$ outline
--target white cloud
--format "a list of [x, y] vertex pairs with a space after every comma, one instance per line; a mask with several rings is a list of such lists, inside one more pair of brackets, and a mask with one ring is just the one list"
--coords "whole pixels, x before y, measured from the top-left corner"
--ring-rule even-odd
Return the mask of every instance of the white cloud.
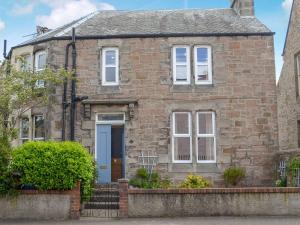
[[40, 15], [36, 17], [37, 25], [45, 26], [52, 29], [65, 24], [79, 18], [84, 16], [97, 10], [114, 10], [115, 7], [107, 3], [94, 3], [90, 0], [40, 0], [45, 4], [51, 7], [51, 11], [49, 15]]
[[65, 4], [69, 2], [73, 2], [77, 0], [40, 0], [40, 2], [47, 5], [52, 8], [56, 8], [64, 6]]
[[293, 2], [293, 0], [284, 0], [284, 3], [283, 1], [282, 6], [286, 12], [290, 12]]
[[5, 22], [0, 19], [0, 30], [1, 32], [4, 28], [5, 30]]
[[100, 10], [116, 10], [116, 9], [113, 5], [106, 3], [99, 3], [97, 8]]
[[33, 10], [35, 6], [35, 4], [36, 3], [32, 2], [26, 5], [15, 4], [13, 7], [12, 12], [13, 15], [24, 15], [32, 13]]

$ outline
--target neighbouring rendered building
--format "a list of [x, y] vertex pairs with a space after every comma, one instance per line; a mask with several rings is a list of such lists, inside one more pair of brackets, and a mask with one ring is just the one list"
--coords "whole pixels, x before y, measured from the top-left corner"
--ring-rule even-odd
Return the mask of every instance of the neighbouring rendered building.
[[277, 88], [278, 96], [278, 115], [280, 153], [290, 155], [295, 153], [299, 154], [300, 142], [300, 99], [299, 95], [300, 91], [300, 41], [299, 43], [300, 35], [300, 0], [294, 0], [291, 11], [284, 49], [282, 54], [284, 62]]
[[[83, 144], [96, 159], [100, 183], [115, 181], [122, 177], [130, 178], [134, 175], [137, 168], [153, 162], [147, 156], [157, 159], [157, 163], [154, 167], [159, 173], [179, 182], [189, 173], [201, 175], [211, 180], [215, 186], [223, 185], [222, 174], [225, 168], [234, 165], [246, 168], [247, 177], [246, 184], [258, 186], [271, 184], [273, 169], [273, 158], [278, 150], [278, 135], [273, 33], [254, 16], [254, 0], [230, 0], [231, 7], [227, 9], [198, 9], [143, 11], [99, 11], [59, 28], [45, 32], [30, 40], [12, 48], [10, 56], [12, 62], [18, 64], [16, 57], [22, 55], [27, 59], [29, 68], [40, 70], [47, 66], [54, 69], [64, 68], [68, 58], [67, 68], [76, 68], [76, 85], [69, 81], [66, 87], [66, 102], [63, 98], [64, 86], [57, 87], [54, 96], [57, 102], [47, 107], [35, 108], [20, 120], [20, 137], [15, 144], [19, 144], [28, 140], [75, 140]], [[72, 43], [72, 28], [75, 28], [75, 41]], [[68, 57], [65, 58], [68, 45]]]

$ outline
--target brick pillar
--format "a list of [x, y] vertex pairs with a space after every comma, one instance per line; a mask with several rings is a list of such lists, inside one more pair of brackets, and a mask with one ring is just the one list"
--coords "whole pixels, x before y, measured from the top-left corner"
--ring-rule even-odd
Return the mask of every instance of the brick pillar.
[[70, 218], [73, 219], [79, 219], [80, 217], [80, 209], [81, 203], [80, 186], [80, 181], [78, 181], [74, 189], [70, 190], [70, 198], [71, 196], [70, 203]]
[[122, 218], [127, 218], [128, 216], [128, 180], [126, 179], [120, 179], [118, 180], [119, 186], [119, 193], [120, 197], [119, 200], [119, 217]]

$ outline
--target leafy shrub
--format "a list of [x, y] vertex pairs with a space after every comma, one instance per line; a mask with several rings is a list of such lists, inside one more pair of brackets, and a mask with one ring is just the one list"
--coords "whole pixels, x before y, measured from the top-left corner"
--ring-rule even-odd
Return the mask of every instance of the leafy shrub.
[[14, 150], [12, 156], [13, 156], [12, 167], [13, 171], [20, 172], [20, 180], [21, 184], [32, 185], [40, 190], [66, 190], [74, 188], [77, 181], [81, 181], [81, 192], [82, 200], [86, 200], [90, 195], [94, 179], [95, 171], [95, 167], [92, 158], [83, 146], [78, 143], [72, 142], [26, 142], [26, 143]]
[[223, 175], [224, 177], [225, 184], [228, 186], [229, 185], [235, 186], [239, 184], [245, 177], [245, 170], [243, 168], [237, 167], [230, 167], [225, 170]]
[[296, 187], [297, 185], [297, 181], [298, 171], [300, 168], [300, 159], [297, 157], [292, 157], [288, 160], [287, 167], [287, 174], [288, 186], [291, 186]]
[[6, 139], [0, 139], [0, 195], [3, 195], [10, 194], [14, 192], [14, 180], [13, 180], [9, 165], [10, 165], [11, 157], [11, 149], [9, 144]]
[[276, 180], [276, 184], [275, 182], [276, 187], [287, 187], [287, 180], [285, 176], [284, 178], [283, 178]]
[[206, 180], [206, 179], [201, 176], [196, 176], [198, 175], [189, 174], [181, 184], [180, 187], [183, 188], [193, 189], [200, 188], [206, 188], [211, 186], [210, 182]]
[[168, 179], [162, 179], [159, 175], [158, 173], [154, 172], [150, 175], [145, 168], [141, 168], [139, 169], [138, 169], [134, 178], [130, 179], [129, 184], [135, 187], [146, 189], [164, 188], [165, 189], [170, 188], [171, 184], [171, 181]]
[[293, 170], [300, 168], [300, 159], [297, 157], [291, 157], [288, 161], [287, 165], [287, 169], [288, 171]]

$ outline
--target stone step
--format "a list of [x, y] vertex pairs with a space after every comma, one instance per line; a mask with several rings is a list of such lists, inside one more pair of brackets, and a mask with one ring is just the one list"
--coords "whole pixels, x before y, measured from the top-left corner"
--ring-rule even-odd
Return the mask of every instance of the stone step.
[[119, 195], [119, 190], [114, 188], [104, 188], [100, 189], [94, 189], [93, 191], [93, 195], [106, 195], [110, 196], [115, 195]]
[[107, 188], [113, 188], [118, 189], [119, 188], [119, 184], [117, 183], [113, 183], [109, 184], [97, 184], [94, 186], [96, 189]]
[[84, 204], [84, 209], [119, 209], [119, 202], [88, 202]]
[[90, 202], [119, 202], [119, 195], [93, 195], [89, 201]]
[[81, 217], [91, 217], [108, 218], [117, 218], [119, 215], [119, 210], [117, 209], [109, 209], [111, 210], [103, 209], [83, 209], [81, 212]]

